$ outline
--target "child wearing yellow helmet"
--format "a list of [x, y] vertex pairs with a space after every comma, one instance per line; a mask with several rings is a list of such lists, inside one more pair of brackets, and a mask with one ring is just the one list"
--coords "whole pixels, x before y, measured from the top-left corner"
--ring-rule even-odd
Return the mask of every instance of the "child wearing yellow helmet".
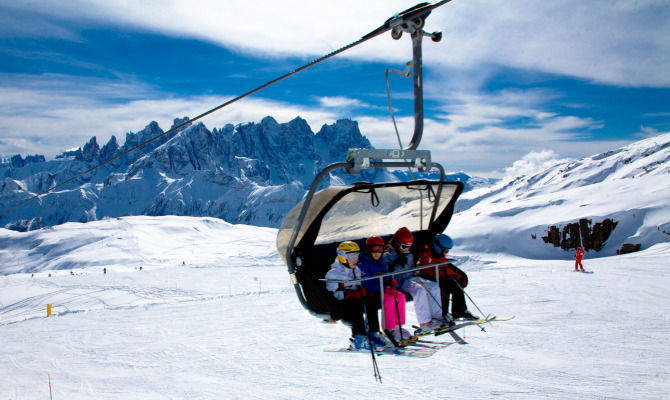
[[[336, 300], [331, 316], [335, 320], [341, 319], [351, 325], [353, 344], [358, 349], [370, 349], [364, 320], [364, 304], [366, 297], [365, 289], [360, 282], [345, 282], [363, 278], [361, 271], [357, 266], [361, 248], [354, 241], [346, 241], [339, 244], [336, 250], [336, 258], [326, 276], [326, 288]], [[370, 332], [376, 332], [380, 329], [376, 308], [368, 311], [368, 324]]]

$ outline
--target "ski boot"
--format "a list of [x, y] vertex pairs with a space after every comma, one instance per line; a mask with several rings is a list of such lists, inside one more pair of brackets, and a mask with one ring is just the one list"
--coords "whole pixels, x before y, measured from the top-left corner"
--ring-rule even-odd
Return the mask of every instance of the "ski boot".
[[370, 349], [370, 345], [368, 339], [365, 335], [357, 334], [352, 340], [353, 344], [349, 347], [353, 347], [353, 349], [360, 350], [368, 350]]
[[470, 321], [479, 319], [479, 317], [474, 315], [471, 313], [466, 309], [466, 310], [460, 313], [456, 314], [454, 314], [454, 319], [466, 320]]

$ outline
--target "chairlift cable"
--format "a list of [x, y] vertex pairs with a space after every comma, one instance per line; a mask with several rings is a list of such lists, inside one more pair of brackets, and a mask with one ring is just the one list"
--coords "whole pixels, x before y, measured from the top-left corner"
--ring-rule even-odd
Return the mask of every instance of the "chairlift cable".
[[135, 146], [116, 156], [95, 166], [60, 183], [51, 187], [46, 190], [1, 211], [0, 216], [5, 214], [57, 189], [122, 157], [160, 138], [175, 132], [200, 119], [272, 85], [295, 74], [376, 37], [394, 28], [399, 23], [417, 16], [421, 16], [428, 13], [433, 9], [451, 1], [452, 0], [443, 0], [434, 4], [422, 3], [390, 18], [382, 25], [359, 39], [310, 62], [294, 70], [265, 83], [251, 90], [221, 104], [152, 138]]

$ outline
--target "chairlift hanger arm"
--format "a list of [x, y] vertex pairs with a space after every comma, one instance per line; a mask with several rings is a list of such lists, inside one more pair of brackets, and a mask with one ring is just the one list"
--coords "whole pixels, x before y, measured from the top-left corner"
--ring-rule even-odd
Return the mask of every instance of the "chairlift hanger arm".
[[424, 3], [419, 4], [388, 20], [387, 23], [391, 28], [392, 37], [397, 40], [401, 38], [403, 32], [409, 33], [412, 39], [413, 53], [413, 58], [411, 63], [414, 70], [413, 82], [414, 102], [414, 114], [415, 124], [413, 136], [410, 142], [403, 150], [416, 150], [421, 140], [423, 132], [423, 93], [422, 70], [422, 42], [423, 36], [430, 36], [433, 41], [437, 42], [441, 40], [442, 36], [441, 32], [436, 32], [429, 34], [422, 30], [425, 23], [425, 19], [433, 9], [452, 0], [445, 0], [434, 4]]

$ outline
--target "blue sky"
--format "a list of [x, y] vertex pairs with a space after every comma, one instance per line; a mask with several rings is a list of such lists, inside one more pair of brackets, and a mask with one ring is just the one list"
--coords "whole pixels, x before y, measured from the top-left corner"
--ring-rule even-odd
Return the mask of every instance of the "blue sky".
[[[102, 146], [113, 134], [122, 142], [126, 132], [140, 130], [153, 119], [167, 130], [175, 117], [192, 117], [365, 35], [395, 13], [414, 5], [415, 1], [344, 1], [336, 2], [225, 0], [140, 2], [128, 1], [0, 1], [0, 156], [43, 154], [50, 158], [65, 150], [82, 145], [93, 135]], [[424, 29], [444, 32], [441, 43], [424, 40], [425, 131], [420, 148], [433, 150], [433, 158], [450, 170], [495, 178], [529, 172], [555, 160], [588, 156], [670, 130], [670, 3], [666, 1], [530, 1], [454, 0], [432, 12]], [[203, 120], [208, 128], [257, 121], [269, 114], [284, 123], [300, 115], [315, 130], [342, 117], [357, 120], [362, 131], [378, 149], [398, 146], [386, 103], [385, 68], [402, 69], [412, 55], [409, 38], [394, 42], [388, 33], [266, 89]], [[393, 105], [403, 140], [407, 143], [413, 131], [412, 80], [391, 75]]]

